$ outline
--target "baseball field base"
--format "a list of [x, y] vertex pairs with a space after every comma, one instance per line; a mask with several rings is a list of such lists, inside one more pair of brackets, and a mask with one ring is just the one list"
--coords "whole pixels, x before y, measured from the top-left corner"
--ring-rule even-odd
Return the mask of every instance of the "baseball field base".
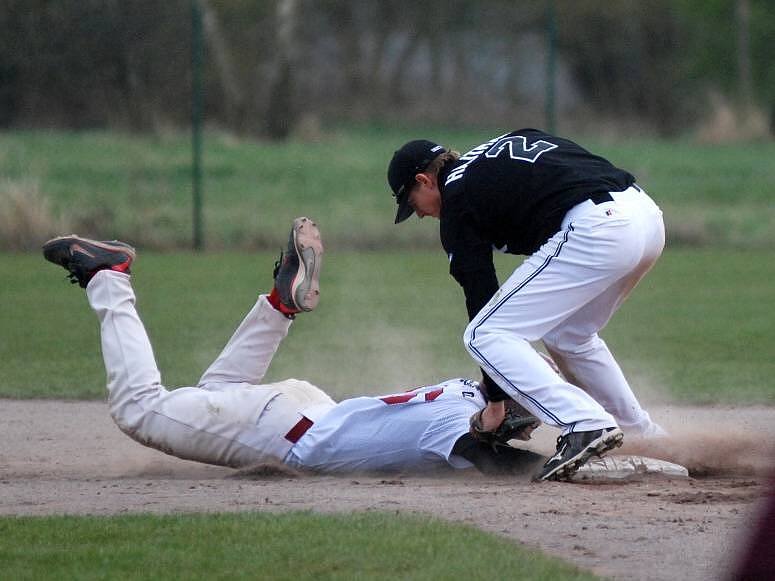
[[676, 479], [689, 479], [688, 470], [682, 465], [643, 456], [625, 455], [608, 455], [603, 457], [590, 460], [573, 475], [572, 482], [597, 482], [638, 480], [655, 478]]

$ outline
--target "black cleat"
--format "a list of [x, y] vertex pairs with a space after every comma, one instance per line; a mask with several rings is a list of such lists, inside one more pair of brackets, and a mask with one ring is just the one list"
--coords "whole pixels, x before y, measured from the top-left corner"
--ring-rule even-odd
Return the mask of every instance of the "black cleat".
[[77, 283], [84, 289], [96, 272], [107, 269], [130, 274], [130, 267], [136, 256], [134, 248], [120, 241], [98, 241], [82, 238], [76, 235], [70, 235], [51, 239], [43, 245], [43, 252], [45, 259], [66, 269], [69, 273], [70, 280], [73, 284]]
[[281, 254], [280, 260], [275, 264], [274, 277], [274, 284], [283, 305], [291, 313], [305, 311], [312, 311], [318, 304], [320, 292], [319, 287], [319, 278], [323, 248], [319, 231], [315, 222], [305, 217], [299, 217], [294, 220], [293, 227], [290, 234], [287, 250]]
[[623, 433], [621, 429], [614, 427], [600, 430], [570, 433], [558, 438], [556, 454], [547, 461], [535, 479], [540, 481], [547, 480], [567, 480], [594, 455], [600, 456], [606, 452], [622, 445]]

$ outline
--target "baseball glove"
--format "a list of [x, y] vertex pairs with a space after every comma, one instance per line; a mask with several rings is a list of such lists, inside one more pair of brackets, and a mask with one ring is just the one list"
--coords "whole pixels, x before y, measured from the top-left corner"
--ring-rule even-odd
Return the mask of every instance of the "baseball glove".
[[509, 446], [508, 441], [514, 439], [526, 441], [530, 439], [533, 430], [541, 425], [541, 421], [536, 417], [528, 415], [521, 415], [511, 407], [507, 405], [506, 412], [506, 416], [501, 424], [494, 430], [490, 431], [486, 431], [482, 429], [481, 417], [484, 410], [482, 409], [471, 416], [470, 421], [470, 432], [474, 439], [480, 442], [490, 445], [494, 449], [498, 446]]

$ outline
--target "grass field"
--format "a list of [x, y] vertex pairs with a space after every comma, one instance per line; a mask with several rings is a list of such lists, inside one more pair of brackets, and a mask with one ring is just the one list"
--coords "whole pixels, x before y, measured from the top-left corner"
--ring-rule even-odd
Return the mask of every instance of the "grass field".
[[[668, 250], [603, 333], [639, 393], [654, 399], [696, 403], [774, 404], [775, 332], [767, 311], [774, 298], [775, 252], [767, 251], [676, 250]], [[461, 290], [448, 274], [445, 257], [439, 252], [406, 253], [330, 251], [325, 257], [320, 308], [315, 313], [300, 316], [274, 361], [267, 379], [277, 380], [292, 376], [311, 380], [339, 398], [362, 393], [386, 393], [455, 376], [475, 376], [477, 372], [460, 339], [466, 320]], [[62, 270], [31, 254], [0, 254], [0, 304], [4, 305], [0, 330], [0, 397], [103, 398], [105, 378], [100, 355], [97, 323], [80, 289], [67, 284]], [[138, 295], [138, 308], [148, 328], [165, 383], [171, 387], [192, 384], [216, 356], [259, 292], [270, 288], [273, 253], [163, 254], [140, 252], [133, 279]], [[501, 278], [518, 263], [514, 257], [503, 256], [498, 261]]]
[[[385, 182], [385, 166], [393, 150], [409, 138], [424, 136], [464, 151], [501, 131], [357, 126], [330, 130], [319, 140], [277, 144], [245, 142], [212, 133], [205, 140], [205, 216], [207, 246], [218, 251], [200, 255], [181, 252], [191, 239], [190, 146], [186, 136], [139, 137], [102, 133], [0, 132], [0, 247], [19, 240], [36, 249], [47, 236], [73, 229], [86, 236], [127, 239], [141, 247], [134, 278], [139, 310], [148, 328], [166, 385], [191, 385], [213, 359], [261, 290], [269, 290], [272, 266], [294, 216], [307, 213], [319, 221], [327, 244], [321, 306], [314, 314], [299, 317], [266, 379], [307, 378], [338, 398], [363, 393], [382, 393], [478, 372], [459, 340], [466, 320], [461, 290], [449, 277], [434, 222], [413, 220], [393, 227], [394, 206]], [[665, 210], [669, 240], [666, 254], [603, 334], [639, 393], [650, 399], [690, 403], [775, 404], [775, 332], [770, 315], [775, 277], [775, 143], [705, 146], [683, 142], [579, 140], [633, 173]], [[309, 514], [268, 515], [266, 514], [99, 518], [0, 518], [0, 577], [18, 579], [77, 578], [257, 578], [257, 570], [272, 578], [493, 578], [572, 579], [584, 577], [547, 558], [463, 526], [376, 514], [327, 517]], [[0, 398], [104, 398], [105, 373], [101, 363], [97, 323], [80, 289], [68, 286], [62, 270], [44, 262], [38, 253], [0, 253]], [[501, 281], [518, 264], [516, 257], [498, 257]], [[168, 254], [148, 249], [178, 249]]]
[[[435, 127], [353, 127], [329, 129], [318, 141], [293, 140], [285, 143], [246, 142], [215, 133], [206, 136], [204, 169], [206, 241], [210, 248], [272, 248], [294, 216], [308, 213], [326, 226], [331, 247], [383, 248], [437, 246], [436, 227], [413, 220], [396, 228], [392, 223], [394, 205], [385, 181], [386, 164], [395, 149], [410, 138], [424, 136], [464, 151], [502, 131], [498, 130], [452, 130]], [[191, 240], [190, 143], [184, 134], [153, 138], [101, 133], [0, 132], [0, 203], [7, 192], [20, 191], [29, 199], [33, 193], [50, 202], [51, 214], [80, 232], [89, 232], [92, 236], [128, 238], [141, 246], [161, 248], [185, 247]], [[667, 142], [647, 140], [609, 141], [571, 136], [633, 173], [665, 210], [672, 244], [682, 243], [750, 248], [775, 247], [775, 205], [771, 196], [775, 186], [775, 143], [700, 145], [684, 141]]]
[[534, 551], [528, 551], [508, 541], [469, 526], [445, 523], [429, 518], [375, 513], [327, 516], [308, 513], [240, 513], [242, 514], [96, 517], [0, 518], [0, 564], [3, 578], [16, 580], [77, 579], [274, 579], [278, 580], [315, 579], [508, 579], [518, 572], [519, 578], [535, 580], [577, 580], [597, 578]]

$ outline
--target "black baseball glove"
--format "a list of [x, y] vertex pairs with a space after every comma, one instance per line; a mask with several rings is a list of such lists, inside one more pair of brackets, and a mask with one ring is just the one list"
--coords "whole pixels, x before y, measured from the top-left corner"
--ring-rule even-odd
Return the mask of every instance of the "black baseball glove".
[[505, 420], [493, 431], [483, 431], [481, 419], [483, 408], [470, 417], [470, 432], [475, 440], [490, 445], [494, 449], [498, 446], [508, 446], [508, 441], [514, 439], [526, 441], [530, 439], [533, 430], [540, 426], [541, 422], [538, 418], [528, 415], [522, 415], [512, 406], [507, 406]]

